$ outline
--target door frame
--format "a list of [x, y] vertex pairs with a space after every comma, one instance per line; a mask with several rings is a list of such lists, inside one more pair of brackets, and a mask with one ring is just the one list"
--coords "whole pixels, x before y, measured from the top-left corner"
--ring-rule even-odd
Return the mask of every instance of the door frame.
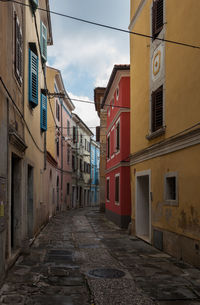
[[138, 235], [137, 232], [137, 226], [138, 218], [137, 220], [138, 210], [138, 178], [141, 177], [148, 177], [149, 183], [149, 219], [149, 237], [144, 241], [148, 241], [146, 242], [151, 243], [152, 224], [152, 220], [151, 213], [152, 209], [151, 204], [151, 193], [152, 195], [151, 188], [151, 169], [143, 171], [137, 172], [136, 171], [135, 180], [135, 226], [136, 236], [137, 236], [142, 239], [143, 239], [142, 236]]

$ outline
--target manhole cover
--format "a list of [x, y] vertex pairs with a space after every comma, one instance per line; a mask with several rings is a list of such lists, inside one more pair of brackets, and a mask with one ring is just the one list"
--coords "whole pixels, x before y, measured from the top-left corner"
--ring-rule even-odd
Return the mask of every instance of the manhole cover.
[[88, 274], [95, 277], [102, 278], [110, 278], [108, 279], [120, 278], [124, 276], [126, 274], [123, 271], [115, 269], [96, 269], [89, 271], [89, 273]]

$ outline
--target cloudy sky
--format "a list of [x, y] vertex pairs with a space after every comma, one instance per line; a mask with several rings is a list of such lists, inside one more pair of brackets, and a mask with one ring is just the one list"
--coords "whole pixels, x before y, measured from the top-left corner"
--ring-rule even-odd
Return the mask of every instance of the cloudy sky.
[[[83, 23], [58, 16], [52, 14], [52, 24], [54, 45], [48, 48], [48, 65], [60, 69], [64, 80], [66, 90], [71, 98], [75, 98], [93, 101], [93, 91], [96, 86], [106, 86], [114, 64], [124, 64], [129, 63], [129, 35], [127, 34]], [[84, 19], [113, 26], [127, 30], [129, 23], [129, 4], [130, 0], [50, 0], [50, 10]], [[76, 107], [75, 111], [84, 121], [90, 127], [98, 125], [99, 121], [93, 105], [73, 101]]]

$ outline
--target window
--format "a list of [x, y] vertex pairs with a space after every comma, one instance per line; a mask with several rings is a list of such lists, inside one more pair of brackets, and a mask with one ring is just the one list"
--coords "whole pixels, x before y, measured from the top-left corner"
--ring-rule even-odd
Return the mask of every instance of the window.
[[68, 119], [67, 122], [67, 135], [70, 136], [70, 123]]
[[80, 143], [82, 146], [83, 140], [83, 135], [81, 133], [80, 138]]
[[70, 148], [68, 148], [67, 151], [67, 164], [71, 163], [70, 162]]
[[15, 74], [20, 85], [21, 85], [22, 81], [23, 69], [22, 70], [23, 60], [23, 55], [22, 38], [22, 32], [17, 15], [15, 15], [15, 65], [14, 63], [15, 70]]
[[40, 40], [41, 52], [42, 58], [46, 63], [47, 59], [47, 29], [45, 25], [44, 26], [43, 22], [41, 22], [40, 29]]
[[82, 172], [83, 171], [82, 166], [82, 159], [80, 159], [80, 172]]
[[77, 127], [73, 126], [73, 143], [77, 142], [76, 141], [76, 128]]
[[29, 47], [29, 101], [32, 107], [36, 107], [38, 104], [38, 57]]
[[118, 122], [116, 126], [116, 150], [119, 151], [120, 149], [120, 122]]
[[110, 157], [110, 134], [107, 138], [107, 159], [111, 158]]
[[176, 172], [170, 172], [172, 173], [167, 173], [165, 176], [165, 200], [166, 200], [168, 204], [175, 204], [175, 206], [178, 202], [178, 184], [177, 179], [178, 181], [178, 176]]
[[76, 156], [72, 155], [72, 170], [75, 171], [75, 157]]
[[69, 195], [70, 191], [70, 183], [67, 183], [67, 195]]
[[163, 27], [163, 0], [156, 0], [153, 2], [152, 13], [152, 33], [153, 39], [155, 39], [161, 31]]
[[47, 129], [47, 97], [43, 94], [41, 92], [41, 109], [40, 114], [41, 112], [40, 125], [42, 126], [40, 126], [42, 131], [46, 131]]
[[115, 176], [115, 202], [118, 203], [119, 203], [119, 175]]
[[59, 122], [60, 120], [60, 106], [57, 100], [56, 103], [56, 117]]
[[87, 140], [85, 138], [85, 150], [87, 150]]
[[119, 96], [119, 88], [117, 88], [116, 91], [116, 99], [118, 102]]
[[154, 132], [163, 127], [163, 85], [156, 90], [157, 91], [152, 92], [151, 101], [151, 131]]
[[111, 179], [107, 178], [106, 189], [106, 198], [108, 202], [110, 199], [110, 180]]
[[59, 158], [59, 138], [57, 138], [56, 146], [57, 150], [57, 155]]
[[111, 102], [112, 108], [113, 110], [114, 107], [114, 100], [113, 98]]

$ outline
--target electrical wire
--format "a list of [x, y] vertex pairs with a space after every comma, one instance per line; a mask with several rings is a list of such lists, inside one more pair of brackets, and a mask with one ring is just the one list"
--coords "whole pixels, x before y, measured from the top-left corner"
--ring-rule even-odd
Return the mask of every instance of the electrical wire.
[[[200, 46], [190, 44], [172, 40], [161, 38], [156, 37], [156, 38], [151, 35], [149, 35], [133, 31], [131, 31], [116, 27], [107, 25], [102, 23], [99, 23], [76, 17], [69, 15], [53, 11], [45, 9], [38, 7], [38, 10], [53, 14], [58, 16], [63, 17], [77, 21], [105, 28], [117, 31], [134, 35], [145, 38], [153, 39], [168, 43], [177, 45], [191, 48], [198, 49], [200, 50]], [[29, 5], [15, 0], [11, 0], [8, 2], [11, 2], [22, 5], [28, 7], [32, 7]], [[2, 0], [0, 0], [0, 1], [4, 1]]]
[[15, 102], [7, 88], [1, 76], [0, 79], [0, 80], [5, 90], [8, 95], [9, 98], [12, 102], [19, 113], [28, 131], [28, 132], [30, 135], [34, 143], [38, 150], [42, 153], [44, 153], [43, 149], [42, 151], [41, 149], [37, 143], [33, 136], [25, 119], [23, 115], [18, 107]]
[[[125, 109], [129, 109], [131, 108], [126, 106], [116, 105], [104, 104], [104, 105], [115, 108]], [[91, 104], [95, 105], [95, 103], [91, 101], [88, 101], [80, 99], [76, 99], [70, 98], [73, 102], [74, 101], [85, 103]]]

